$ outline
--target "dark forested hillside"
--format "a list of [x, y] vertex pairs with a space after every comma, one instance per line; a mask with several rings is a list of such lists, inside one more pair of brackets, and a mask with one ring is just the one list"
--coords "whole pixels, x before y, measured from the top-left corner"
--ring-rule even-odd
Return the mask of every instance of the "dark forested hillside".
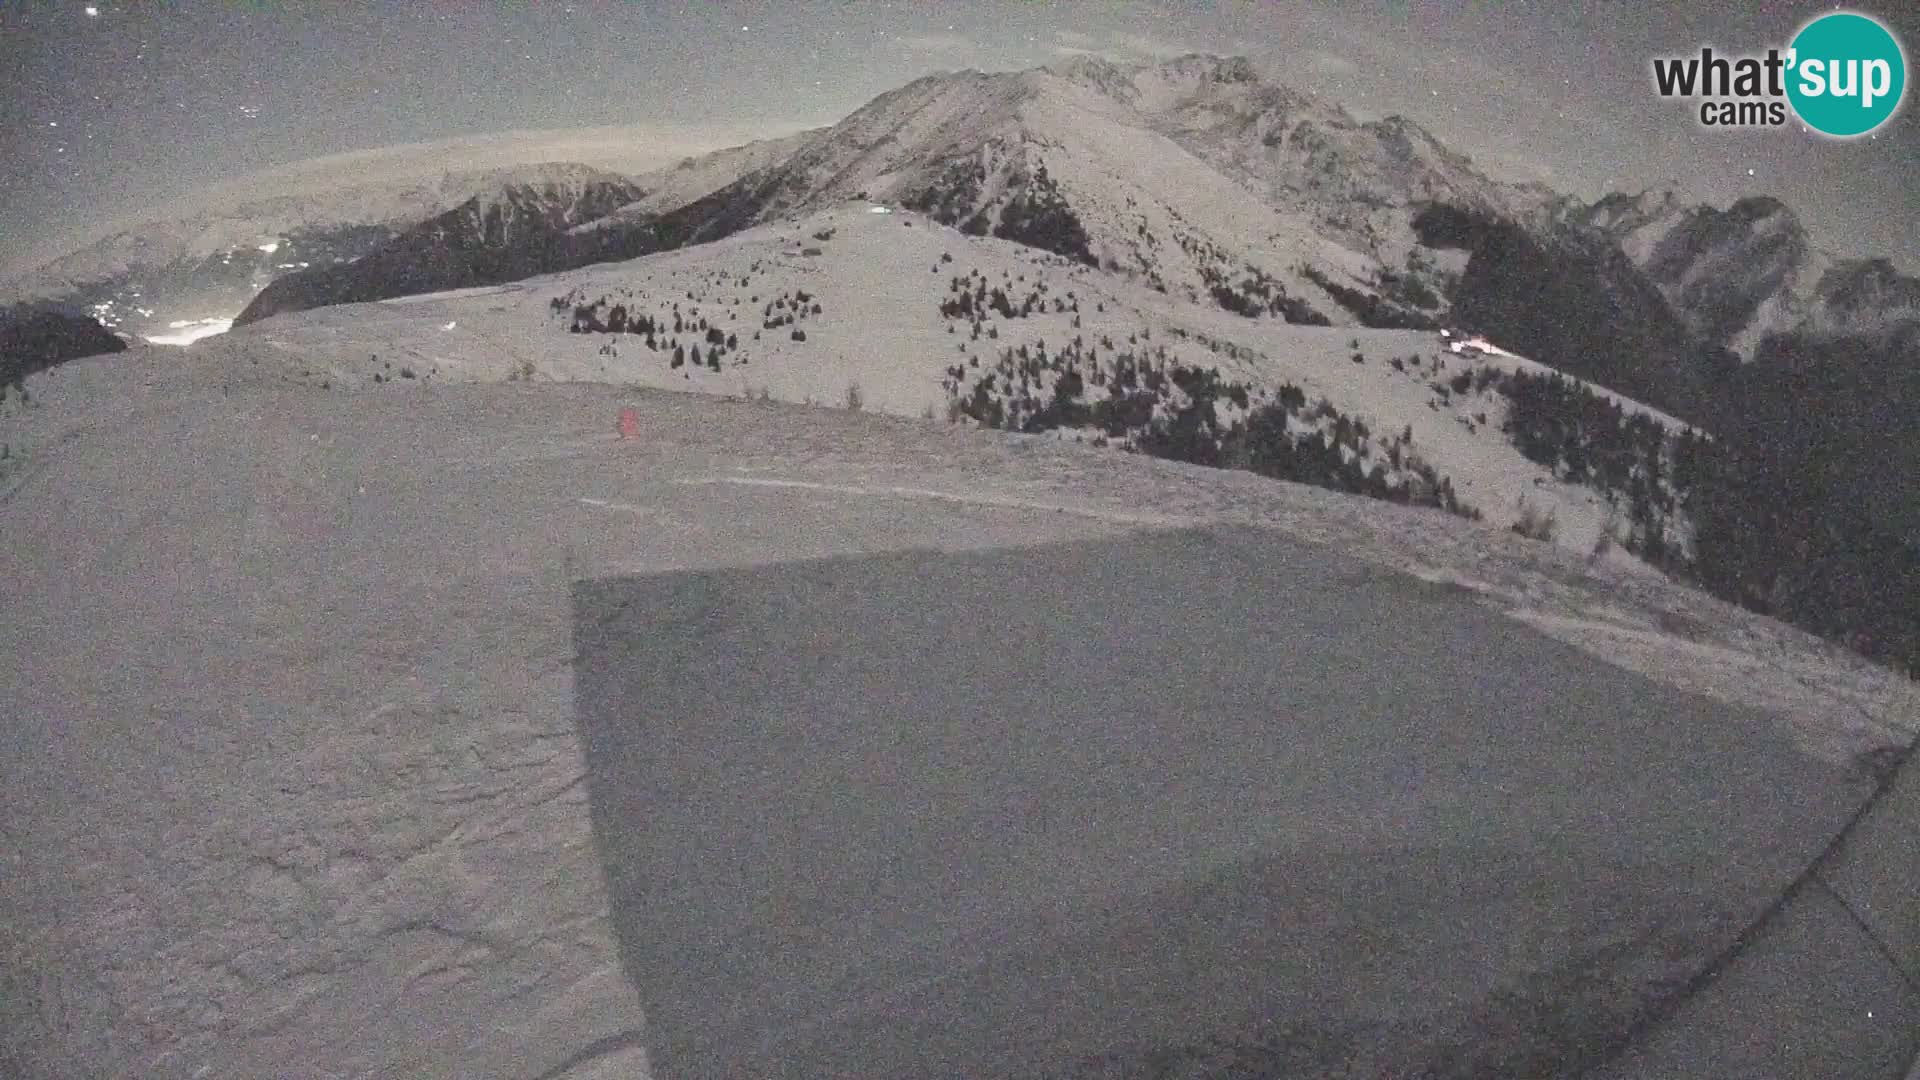
[[[1519, 451], [1564, 479], [1601, 490], [1626, 516], [1628, 548], [1650, 561], [1696, 581], [1718, 595], [1829, 638], [1875, 659], [1920, 671], [1920, 505], [1914, 482], [1920, 471], [1920, 364], [1912, 351], [1872, 350], [1858, 342], [1779, 339], [1724, 383], [1711, 438], [1669, 431], [1568, 379], [1514, 374], [1496, 381], [1510, 401], [1507, 430]], [[1670, 527], [1679, 512], [1691, 526], [1691, 544], [1674, 544]]]
[[1484, 334], [1506, 348], [1698, 423], [1711, 420], [1718, 395], [1716, 387], [1737, 366], [1737, 357], [1723, 349], [1697, 342], [1652, 282], [1609, 241], [1569, 230], [1550, 234], [1450, 206], [1430, 206], [1413, 223], [1427, 246], [1468, 250], [1471, 258], [1452, 294], [1454, 320], [1463, 328]]
[[69, 360], [92, 355], [124, 351], [126, 343], [91, 317], [40, 307], [21, 306], [0, 311], [0, 388], [24, 384], [26, 377]]
[[1920, 669], [1920, 455], [1920, 352], [1895, 346], [1874, 350], [1856, 341], [1814, 342], [1780, 337], [1728, 385], [1728, 406], [1719, 428], [1720, 446], [1693, 506], [1698, 572], [1716, 590], [1877, 657]]

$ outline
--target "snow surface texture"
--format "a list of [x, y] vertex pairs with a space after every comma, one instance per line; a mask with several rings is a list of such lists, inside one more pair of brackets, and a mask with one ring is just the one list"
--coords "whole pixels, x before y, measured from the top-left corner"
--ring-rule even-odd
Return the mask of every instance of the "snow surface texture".
[[[576, 588], [576, 693], [617, 936], [647, 1010], [651, 1055], [662, 1076], [703, 1077], [1571, 1076], [1747, 924], [1816, 855], [1864, 796], [1846, 771], [1805, 758], [1768, 718], [1662, 688], [1512, 625], [1462, 592], [1428, 586], [1262, 528], [1160, 529], [984, 552], [865, 553], [765, 567], [597, 579]], [[711, 497], [783, 509], [804, 530], [822, 492], [760, 485]], [[1265, 1059], [1288, 1067], [1192, 1069], [1194, 1060]], [[1883, 1038], [1906, 1041], [1900, 1015], [1883, 1009]]]
[[[760, 564], [847, 552], [1004, 546], [1160, 525], [1251, 523], [1461, 590], [1586, 652], [1667, 684], [1765, 710], [1814, 759], [1849, 767], [1912, 736], [1920, 708], [1911, 687], [1810, 637], [1621, 564], [1599, 563], [1444, 515], [1060, 442], [894, 418], [589, 386], [372, 384], [365, 366], [323, 391], [312, 374], [342, 364], [353, 321], [408, 317], [428, 329], [458, 321], [442, 346], [423, 333], [405, 348], [477, 371], [518, 361], [510, 338], [454, 338], [498, 303], [513, 328], [516, 297], [536, 314], [550, 290], [531, 287], [461, 300], [360, 308], [173, 349], [143, 348], [29, 377], [32, 404], [8, 401], [0, 426], [0, 607], [6, 611], [0, 713], [17, 725], [0, 774], [0, 916], [6, 960], [4, 1064], [26, 1077], [80, 1072], [135, 1076], [622, 1076], [639, 1074], [645, 1033], [635, 996], [621, 979], [588, 821], [583, 765], [571, 722], [567, 583], [585, 577]], [[542, 378], [596, 374], [590, 341], [579, 355], [541, 362]], [[821, 375], [790, 363], [793, 386], [837, 387], [849, 369]], [[620, 406], [638, 409], [642, 439], [613, 440]], [[873, 395], [912, 408], [924, 386], [876, 386]]]
[[[1455, 356], [1434, 332], [1293, 325], [1276, 318], [1246, 319], [1207, 301], [1193, 302], [1010, 242], [970, 236], [908, 211], [876, 216], [861, 202], [685, 250], [500, 286], [278, 316], [237, 335], [297, 354], [307, 376], [334, 385], [361, 385], [374, 379], [594, 381], [843, 406], [854, 388], [863, 408], [906, 416], [948, 416], [947, 367], [960, 363], [975, 381], [1004, 351], [1047, 344], [1056, 351], [1078, 340], [1105, 356], [1164, 348], [1169, 357], [1272, 392], [1288, 382], [1389, 436], [1412, 430], [1412, 449], [1451, 480], [1462, 501], [1482, 511], [1490, 528], [1507, 529], [1526, 512], [1554, 517], [1556, 543], [1585, 555], [1595, 551], [1602, 533], [1622, 535], [1620, 515], [1592, 488], [1562, 481], [1520, 454], [1501, 430], [1506, 400], [1493, 389], [1461, 394], [1439, 390], [1455, 376], [1489, 368], [1544, 373], [1545, 367], [1509, 355]], [[982, 311], [983, 333], [975, 339], [969, 321], [941, 314], [955, 278], [969, 275], [1005, 292], [1016, 307], [1032, 295], [1036, 310], [1013, 319]], [[616, 305], [661, 325], [654, 350], [635, 334], [569, 333], [575, 306], [585, 303], [603, 320]], [[699, 320], [737, 340], [718, 363], [672, 366], [673, 342], [711, 354]], [[1679, 432], [1679, 421], [1595, 387], [1596, 392]], [[810, 297], [792, 323], [766, 324], [789, 316], [799, 294]], [[1616, 545], [1603, 557], [1627, 559]], [[673, 333], [676, 313], [688, 327]]]

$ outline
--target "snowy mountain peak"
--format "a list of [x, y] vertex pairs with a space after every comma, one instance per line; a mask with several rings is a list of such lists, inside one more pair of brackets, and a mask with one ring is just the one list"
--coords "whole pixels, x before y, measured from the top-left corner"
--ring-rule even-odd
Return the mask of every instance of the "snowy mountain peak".
[[1235, 83], [1255, 81], [1259, 78], [1252, 63], [1246, 56], [1227, 56], [1199, 53], [1189, 53], [1146, 68], [1167, 77], [1193, 80], [1200, 83]]
[[1846, 337], [1883, 346], [1891, 342], [1904, 342], [1907, 349], [1920, 348], [1920, 278], [1901, 274], [1886, 258], [1836, 261], [1821, 275], [1813, 290], [1806, 320], [1794, 328], [1800, 334], [1814, 338]]
[[1920, 319], [1920, 280], [1902, 275], [1885, 259], [1839, 260], [1814, 245], [1801, 218], [1783, 201], [1767, 195], [1744, 196], [1725, 208], [1689, 204], [1671, 190], [1610, 194], [1587, 206], [1574, 206], [1565, 219], [1614, 242], [1660, 291], [1690, 333], [1750, 361], [1765, 354], [1772, 337], [1825, 341], [1844, 336], [1867, 344], [1914, 338]]
[[1617, 234], [1670, 218], [1684, 211], [1686, 206], [1672, 189], [1648, 189], [1636, 194], [1610, 193], [1579, 211], [1585, 224]]
[[1445, 147], [1433, 134], [1413, 120], [1397, 113], [1363, 125], [1365, 129], [1372, 131], [1385, 147], [1397, 156], [1407, 159], [1423, 158], [1429, 160], [1443, 160], [1459, 167], [1468, 167], [1469, 159]]
[[613, 209], [642, 197], [646, 192], [627, 177], [584, 165], [565, 163], [555, 163], [517, 170], [502, 176], [499, 186], [478, 193], [460, 207], [477, 222], [497, 213], [508, 217], [534, 215], [546, 221], [571, 225], [603, 216]]
[[1406, 263], [1415, 240], [1409, 223], [1417, 202], [1441, 198], [1502, 211], [1523, 200], [1405, 118], [1364, 125], [1336, 105], [1262, 78], [1247, 58], [1192, 55], [1158, 63], [1122, 64], [1089, 55], [1022, 72], [932, 74], [877, 97], [834, 126], [758, 152], [736, 151], [684, 166], [660, 183], [673, 197], [647, 191], [598, 221], [544, 210], [534, 216], [567, 229], [573, 240], [545, 244], [547, 270], [725, 237], [753, 224], [808, 215], [853, 199], [873, 199], [920, 211], [962, 231], [1020, 242], [1134, 278], [1159, 291], [1194, 299], [1212, 298], [1231, 311], [1315, 322], [1422, 326], [1435, 316], [1439, 279], [1409, 287], [1424, 300], [1425, 315], [1380, 295], [1382, 281], [1431, 269]]
[[561, 195], [584, 192], [595, 185], [629, 183], [628, 177], [596, 167], [574, 162], [548, 162], [500, 170], [490, 175], [494, 186], [501, 189], [515, 189]]
[[1130, 82], [1133, 74], [1144, 66], [1140, 64], [1124, 64], [1102, 55], [1094, 53], [1077, 53], [1044, 69], [1066, 78], [1096, 84], [1116, 84], [1123, 81]]

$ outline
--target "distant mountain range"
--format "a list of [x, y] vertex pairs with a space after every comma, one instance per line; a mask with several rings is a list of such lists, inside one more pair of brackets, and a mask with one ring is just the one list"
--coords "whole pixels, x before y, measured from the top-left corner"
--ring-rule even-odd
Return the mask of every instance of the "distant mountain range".
[[393, 237], [358, 263], [307, 267], [279, 278], [241, 315], [242, 322], [326, 303], [487, 284], [699, 243], [859, 197], [893, 202], [964, 230], [1040, 247], [1188, 298], [1210, 296], [1228, 309], [1304, 322], [1384, 327], [1463, 322], [1525, 353], [1700, 419], [1710, 416], [1724, 378], [1777, 337], [1910, 339], [1920, 324], [1920, 283], [1883, 262], [1837, 259], [1817, 249], [1792, 211], [1774, 199], [1746, 199], [1725, 210], [1685, 205], [1670, 193], [1612, 195], [1587, 205], [1540, 186], [1496, 182], [1414, 123], [1398, 116], [1365, 123], [1323, 99], [1262, 80], [1245, 59], [1191, 56], [1156, 65], [1122, 65], [1089, 56], [1027, 72], [930, 75], [880, 97], [831, 128], [708, 156], [630, 182], [638, 197], [594, 219], [593, 212], [631, 189], [603, 176], [595, 192], [493, 194], [518, 225], [489, 230], [470, 207]]
[[232, 320], [266, 285], [293, 272], [345, 264], [373, 252], [419, 223], [472, 199], [510, 189], [566, 188], [588, 177], [621, 178], [585, 166], [562, 164], [447, 173], [431, 181], [366, 182], [293, 195], [250, 200], [123, 229], [0, 285], [0, 298], [11, 302], [52, 301], [94, 316], [106, 327], [136, 340], [165, 334], [200, 320]]
[[375, 184], [272, 200], [123, 231], [14, 282], [15, 298], [57, 298], [131, 337], [152, 337], [188, 320], [259, 317], [313, 306], [488, 284], [702, 242], [862, 196], [920, 210], [961, 229], [1038, 246], [1187, 297], [1211, 296], [1230, 309], [1333, 325], [1426, 326], [1448, 319], [1468, 323], [1543, 359], [1699, 417], [1732, 366], [1760, 356], [1769, 338], [1910, 340], [1920, 325], [1920, 283], [1883, 261], [1838, 259], [1816, 248], [1792, 210], [1774, 199], [1746, 198], [1726, 209], [1685, 204], [1671, 193], [1613, 194], [1587, 205], [1541, 186], [1496, 182], [1412, 121], [1397, 116], [1363, 123], [1332, 102], [1263, 79], [1246, 59], [1199, 56], [1131, 66], [1083, 55], [1055, 66], [1019, 72], [934, 74], [882, 95], [833, 127], [717, 152], [634, 178], [582, 166], [557, 165], [448, 175], [435, 183]]
[[1911, 341], [1920, 323], [1920, 279], [1899, 274], [1885, 259], [1839, 259], [1817, 248], [1792, 210], [1777, 199], [1756, 197], [1739, 200], [1726, 209], [1683, 205], [1670, 193], [1643, 193], [1638, 196], [1610, 195], [1569, 215], [1569, 219], [1609, 237], [1654, 282], [1694, 335], [1753, 360], [1770, 335], [1786, 334], [1823, 339], [1838, 337]]
[[[873, 329], [909, 395], [925, 393], [925, 363], [951, 349], [973, 359], [947, 372], [948, 414], [994, 425], [1091, 430], [1189, 461], [1265, 461], [1258, 472], [1452, 507], [1454, 496], [1398, 458], [1429, 410], [1456, 426], [1426, 430], [1422, 451], [1511, 501], [1517, 482], [1565, 485], [1632, 509], [1632, 545], [1658, 564], [1675, 556], [1715, 591], [1830, 634], [1869, 634], [1879, 654], [1920, 659], [1920, 427], [1920, 283], [1881, 259], [1842, 259], [1823, 251], [1782, 201], [1750, 197], [1725, 209], [1688, 205], [1668, 192], [1615, 193], [1589, 205], [1539, 185], [1498, 182], [1404, 116], [1363, 122], [1331, 102], [1264, 79], [1249, 60], [1196, 56], [1129, 65], [1084, 56], [1027, 72], [934, 74], [882, 95], [834, 126], [727, 150], [633, 177], [580, 165], [552, 165], [294, 198], [116, 235], [38, 272], [18, 292], [90, 307], [124, 333], [140, 318], [233, 317], [276, 342], [301, 325], [268, 320], [311, 309], [502, 284], [680, 251], [674, 307], [637, 280], [585, 297], [588, 279], [564, 276], [546, 300], [498, 300], [514, 317], [451, 357], [444, 335], [490, 324], [493, 304], [361, 315], [373, 337], [349, 333], [367, 374], [336, 366], [339, 379], [429, 379], [448, 368], [533, 377], [553, 343], [531, 346], [551, 316], [604, 350], [568, 361], [569, 377], [612, 377], [628, 335], [672, 357], [666, 380], [709, 379], [758, 351], [822, 353], [799, 320], [819, 310], [804, 282], [838, 225], [819, 225], [852, 205], [946, 228], [925, 277], [883, 282], [893, 308], [853, 307], [866, 320], [924, 304], [942, 320]], [[1370, 366], [1358, 332], [1431, 332], [1458, 328], [1587, 384], [1560, 384], [1531, 370], [1483, 377], [1403, 354], [1379, 387], [1349, 374]], [[1148, 354], [1134, 336], [1156, 321], [1245, 364], [1246, 383], [1156, 354], [1138, 405], [1127, 405]], [[981, 333], [1043, 314], [1058, 327], [1024, 354], [979, 355]], [[1289, 364], [1272, 348], [1301, 348], [1332, 413], [1273, 380]], [[1001, 281], [942, 272], [945, 260], [988, 253]], [[1125, 328], [1080, 302], [1101, 289], [1143, 324]], [[1022, 282], [1005, 244], [1051, 261], [1044, 279]], [[780, 297], [755, 294], [770, 261], [782, 265]], [[1221, 395], [1258, 428], [1223, 430]], [[1385, 435], [1343, 410], [1361, 405], [1393, 423]], [[828, 331], [836, 350], [863, 350], [857, 331]], [[1116, 380], [1111, 402], [1092, 401], [1091, 376]], [[1239, 402], [1278, 393], [1276, 414]], [[844, 292], [864, 269], [851, 262], [835, 279]], [[753, 235], [753, 259], [725, 245]], [[1488, 424], [1514, 444], [1489, 450]], [[869, 265], [894, 264], [855, 244]]]
[[399, 233], [353, 260], [306, 268], [277, 278], [251, 301], [236, 321], [246, 323], [280, 311], [425, 293], [477, 284], [514, 280], [548, 271], [569, 262], [569, 228], [600, 218], [643, 197], [646, 191], [625, 177], [582, 166], [555, 165], [507, 176], [449, 209]]
[[[1147, 281], [1159, 289], [1312, 320], [1424, 325], [1443, 307], [1444, 269], [1419, 260], [1411, 225], [1414, 206], [1437, 198], [1492, 214], [1540, 216], [1555, 197], [1544, 189], [1495, 183], [1417, 126], [1398, 118], [1363, 124], [1335, 105], [1260, 81], [1246, 61], [1195, 56], [1153, 66], [1123, 66], [1084, 56], [1056, 68], [1001, 74], [968, 72], [924, 78], [880, 97], [833, 127], [637, 179], [647, 195], [596, 222], [515, 237], [518, 250], [475, 262], [470, 237], [430, 222], [357, 269], [312, 268], [276, 283], [240, 321], [323, 303], [336, 296], [401, 295], [424, 279], [439, 289], [484, 283], [534, 267], [549, 271], [672, 248], [865, 196], [924, 211], [967, 232], [1016, 240]], [[342, 293], [347, 276], [361, 282]]]

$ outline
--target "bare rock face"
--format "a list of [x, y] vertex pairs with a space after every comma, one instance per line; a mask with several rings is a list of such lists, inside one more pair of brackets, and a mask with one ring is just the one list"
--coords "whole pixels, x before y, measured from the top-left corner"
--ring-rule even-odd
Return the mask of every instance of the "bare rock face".
[[600, 218], [642, 197], [646, 192], [628, 179], [581, 166], [548, 168], [548, 173], [521, 178], [480, 194], [408, 230], [349, 264], [307, 268], [274, 280], [240, 313], [235, 323], [244, 324], [281, 312], [332, 304], [358, 302], [515, 280], [569, 265], [569, 251], [578, 245], [568, 234], [573, 227]]
[[1724, 210], [1710, 206], [1686, 204], [1670, 191], [1647, 191], [1635, 196], [1613, 193], [1588, 206], [1571, 206], [1566, 220], [1610, 238], [1658, 287], [1690, 334], [1703, 342], [1730, 349], [1749, 360], [1763, 336], [1786, 328], [1806, 313], [1809, 292], [1821, 272], [1824, 257], [1815, 251], [1795, 213], [1779, 200], [1763, 197], [1743, 198]]
[[290, 273], [339, 267], [376, 251], [411, 228], [476, 198], [514, 187], [558, 192], [587, 178], [625, 183], [625, 178], [583, 165], [551, 163], [495, 169], [465, 169], [417, 178], [347, 182], [311, 190], [290, 179], [296, 189], [263, 197], [255, 192], [223, 203], [210, 195], [203, 205], [126, 227], [52, 261], [20, 273], [0, 287], [0, 296], [59, 302], [98, 317], [109, 329], [138, 338], [162, 335], [184, 321], [234, 318], [260, 290]]
[[1909, 350], [1920, 341], [1920, 278], [1901, 274], [1885, 258], [1838, 261], [1818, 280], [1809, 317], [1796, 329], [1803, 334], [1821, 338], [1847, 337]]
[[1770, 335], [1855, 338], [1871, 350], [1920, 327], [1920, 281], [1901, 274], [1885, 259], [1839, 259], [1815, 246], [1792, 208], [1770, 197], [1745, 197], [1724, 208], [1686, 204], [1671, 192], [1649, 192], [1635, 196], [1613, 193], [1588, 206], [1571, 208], [1564, 219], [1610, 238], [1657, 285], [1689, 332], [1704, 342], [1730, 349], [1748, 361], [1762, 354]]

